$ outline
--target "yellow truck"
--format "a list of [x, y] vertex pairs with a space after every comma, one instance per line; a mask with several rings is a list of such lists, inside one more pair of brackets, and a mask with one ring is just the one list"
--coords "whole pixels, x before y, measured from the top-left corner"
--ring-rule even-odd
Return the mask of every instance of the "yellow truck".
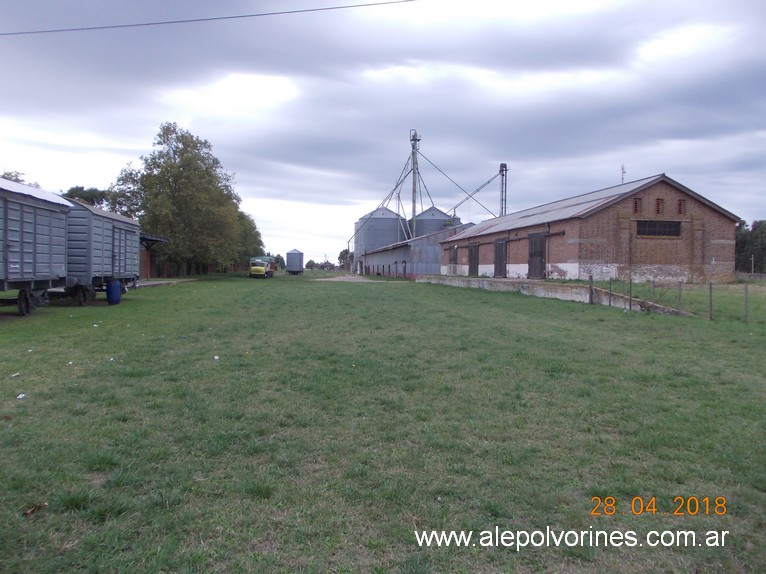
[[267, 276], [267, 272], [268, 264], [260, 258], [250, 258], [250, 263], [249, 278], [264, 278]]

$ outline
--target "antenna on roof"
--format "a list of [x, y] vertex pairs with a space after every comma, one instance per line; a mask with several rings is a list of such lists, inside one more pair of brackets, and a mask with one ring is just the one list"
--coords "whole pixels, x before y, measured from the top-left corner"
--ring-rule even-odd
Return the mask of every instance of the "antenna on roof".
[[621, 170], [621, 183], [625, 184], [624, 183], [624, 181], [626, 173], [625, 165], [623, 164], [622, 163]]

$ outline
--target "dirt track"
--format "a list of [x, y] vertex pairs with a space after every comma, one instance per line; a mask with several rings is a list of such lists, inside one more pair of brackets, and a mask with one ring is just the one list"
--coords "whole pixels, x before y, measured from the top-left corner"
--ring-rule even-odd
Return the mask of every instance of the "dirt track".
[[341, 275], [329, 278], [319, 278], [314, 280], [321, 281], [337, 281], [360, 282], [372, 282], [364, 276], [349, 274]]

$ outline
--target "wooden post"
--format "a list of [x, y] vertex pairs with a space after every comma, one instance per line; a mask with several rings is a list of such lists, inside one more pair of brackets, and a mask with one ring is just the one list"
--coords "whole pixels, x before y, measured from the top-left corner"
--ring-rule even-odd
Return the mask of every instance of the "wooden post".
[[678, 293], [678, 310], [682, 312], [682, 286], [683, 282], [679, 280]]
[[594, 303], [593, 282], [593, 278], [592, 274], [590, 275], [589, 276], [589, 304], [593, 304]]
[[608, 306], [611, 307], [612, 305], [612, 279], [610, 276], [609, 283], [609, 289], [608, 302]]

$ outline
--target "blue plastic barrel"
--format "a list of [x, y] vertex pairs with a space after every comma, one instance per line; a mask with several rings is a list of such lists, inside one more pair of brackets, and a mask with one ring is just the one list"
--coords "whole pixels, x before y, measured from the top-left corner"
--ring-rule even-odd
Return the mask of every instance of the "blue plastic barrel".
[[119, 280], [115, 279], [107, 282], [106, 291], [107, 301], [109, 305], [119, 304], [121, 299], [121, 286]]

